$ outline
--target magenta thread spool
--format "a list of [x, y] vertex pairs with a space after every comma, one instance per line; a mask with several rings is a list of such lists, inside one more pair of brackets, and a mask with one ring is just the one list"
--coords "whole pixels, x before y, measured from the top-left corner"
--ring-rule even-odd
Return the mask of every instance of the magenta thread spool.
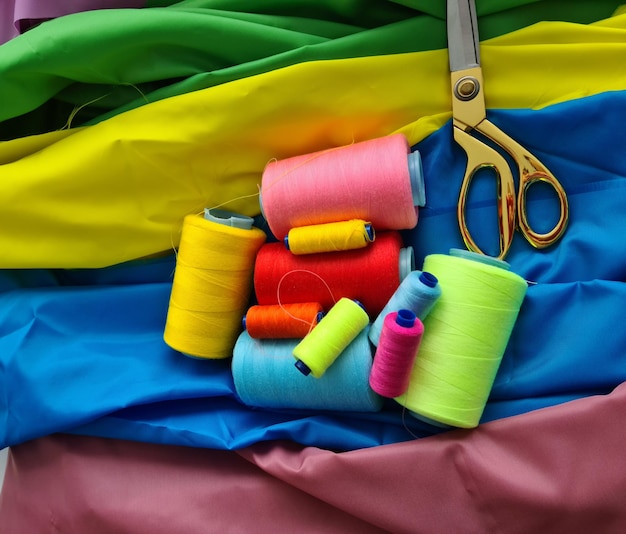
[[389, 398], [395, 398], [406, 392], [409, 386], [411, 371], [417, 354], [424, 330], [423, 323], [411, 310], [402, 309], [397, 312], [391, 312], [385, 316], [383, 325], [370, 376], [370, 385], [375, 392], [382, 396]]

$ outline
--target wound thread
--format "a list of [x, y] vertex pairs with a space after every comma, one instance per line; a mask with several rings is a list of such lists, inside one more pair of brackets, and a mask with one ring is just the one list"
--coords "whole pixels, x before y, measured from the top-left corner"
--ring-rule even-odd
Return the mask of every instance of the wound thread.
[[375, 232], [370, 222], [362, 220], [351, 220], [303, 227], [292, 228], [284, 240], [286, 248], [296, 255], [343, 251], [364, 248], [375, 239]]
[[359, 303], [347, 298], [342, 298], [332, 307], [324, 318], [293, 350], [293, 355], [296, 359], [296, 367], [305, 375], [310, 373], [316, 378], [320, 378], [339, 356], [342, 352], [369, 323], [369, 318], [366, 312]]
[[442, 291], [440, 299], [424, 321], [424, 333], [411, 375], [409, 388], [406, 393], [395, 399], [417, 417], [439, 425], [466, 428], [472, 428], [478, 425], [526, 292], [527, 286], [525, 280], [516, 274], [498, 266], [486, 263], [477, 255], [466, 253], [462, 256], [435, 254], [425, 257], [423, 269], [434, 274], [438, 278]]
[[375, 241], [365, 248], [351, 251], [331, 252], [298, 256], [292, 254], [284, 248], [281, 243], [268, 243], [259, 250], [254, 267], [254, 287], [258, 303], [262, 305], [304, 302], [319, 302], [325, 310], [329, 309], [342, 297], [359, 300], [370, 313], [375, 314], [380, 312], [399, 285], [401, 280], [409, 273], [414, 263], [412, 249], [403, 247], [399, 231], [379, 232]]
[[391, 312], [385, 316], [379, 344], [375, 353], [374, 361], [370, 378], [370, 384], [373, 390], [382, 396], [389, 398], [397, 397], [405, 393], [409, 385], [411, 371], [417, 354], [424, 330], [423, 324], [411, 310], [402, 309], [396, 312]]
[[356, 412], [376, 412], [382, 408], [382, 398], [371, 389], [368, 381], [372, 366], [372, 356], [366, 327], [344, 350], [322, 377], [315, 379], [303, 375], [294, 365], [293, 350], [300, 341], [293, 339], [252, 339], [247, 332], [242, 332], [235, 345], [232, 362], [232, 370], [236, 392], [243, 403], [249, 406], [274, 409], [328, 410]]
[[417, 225], [417, 206], [424, 205], [424, 186], [419, 152], [411, 153], [408, 141], [403, 134], [394, 134], [345, 146], [270, 162], [266, 167], [262, 177], [261, 192], [261, 208], [274, 235], [279, 239], [283, 239], [290, 229], [353, 219], [369, 220], [377, 230], [394, 230], [411, 229]]
[[[247, 308], [252, 290], [253, 270], [256, 254], [266, 240], [265, 233], [257, 228], [241, 228], [224, 224], [195, 215], [188, 215], [184, 220], [163, 339], [172, 348], [193, 357], [214, 359], [230, 357], [238, 335], [241, 330], [241, 318]], [[220, 212], [216, 218], [221, 219], [225, 212]]]
[[278, 339], [303, 338], [310, 332], [323, 316], [323, 307], [318, 303], [296, 303], [280, 305], [257, 305], [250, 307], [244, 318], [243, 324], [250, 337], [258, 339], [274, 338]]

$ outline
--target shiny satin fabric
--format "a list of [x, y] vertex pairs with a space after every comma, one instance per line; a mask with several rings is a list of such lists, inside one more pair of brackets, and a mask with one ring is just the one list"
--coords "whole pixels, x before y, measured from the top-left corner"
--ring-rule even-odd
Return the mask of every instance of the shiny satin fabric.
[[302, 532], [426, 533], [443, 532], [500, 532], [508, 534], [538, 532], [582, 534], [588, 532], [620, 533], [626, 523], [626, 480], [621, 467], [626, 431], [622, 423], [626, 415], [626, 388], [622, 385], [609, 395], [592, 397], [487, 424], [471, 431], [457, 431], [416, 441], [341, 453], [281, 441], [258, 444], [236, 452], [199, 449], [65, 435], [46, 437], [12, 448], [3, 492], [0, 496], [0, 518], [7, 532], [124, 533], [271, 532], [281, 529]]

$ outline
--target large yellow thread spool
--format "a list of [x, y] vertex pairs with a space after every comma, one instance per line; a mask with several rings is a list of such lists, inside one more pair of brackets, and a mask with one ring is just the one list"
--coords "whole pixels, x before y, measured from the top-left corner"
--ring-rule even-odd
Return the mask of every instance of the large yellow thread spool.
[[450, 256], [435, 254], [425, 257], [424, 270], [432, 273], [438, 278], [442, 292], [437, 304], [424, 321], [424, 333], [417, 358], [413, 367], [408, 391], [396, 400], [417, 417], [442, 426], [472, 428], [478, 426], [527, 289], [525, 280], [508, 269], [508, 264], [463, 251], [452, 250]]
[[252, 219], [221, 210], [205, 210], [208, 219], [198, 215], [188, 215], [184, 220], [164, 335], [165, 342], [172, 348], [190, 356], [201, 358], [218, 359], [230, 357], [237, 338], [241, 330], [241, 318], [247, 309], [252, 289], [253, 271], [256, 254], [267, 238], [262, 230], [252, 226]]
[[365, 247], [375, 239], [375, 232], [370, 222], [358, 219], [292, 228], [284, 239], [285, 246], [295, 255], [299, 255], [359, 249]]

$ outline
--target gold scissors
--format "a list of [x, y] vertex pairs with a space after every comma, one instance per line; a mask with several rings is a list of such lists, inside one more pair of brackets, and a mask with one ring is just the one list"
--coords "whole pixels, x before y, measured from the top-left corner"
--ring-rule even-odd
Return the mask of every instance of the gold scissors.
[[[486, 110], [480, 61], [476, 11], [474, 0], [447, 0], [447, 26], [449, 59], [451, 78], [454, 139], [466, 152], [468, 162], [461, 188], [457, 210], [460, 230], [467, 249], [478, 253], [485, 254], [474, 241], [467, 226], [466, 215], [466, 201], [471, 182], [478, 171], [485, 168], [492, 169], [496, 176], [498, 221], [500, 238], [500, 250], [499, 259], [503, 259], [509, 250], [516, 226], [533, 247], [543, 248], [553, 244], [563, 235], [567, 225], [569, 212], [567, 196], [562, 186], [550, 171], [532, 154], [486, 119]], [[537, 182], [545, 182], [553, 188], [558, 198], [560, 209], [560, 217], [553, 229], [546, 233], [538, 233], [532, 230], [528, 221], [526, 201], [529, 188]], [[508, 163], [500, 153], [471, 134], [476, 131], [503, 149], [513, 158], [519, 169], [519, 190], [516, 198], [514, 180]]]

